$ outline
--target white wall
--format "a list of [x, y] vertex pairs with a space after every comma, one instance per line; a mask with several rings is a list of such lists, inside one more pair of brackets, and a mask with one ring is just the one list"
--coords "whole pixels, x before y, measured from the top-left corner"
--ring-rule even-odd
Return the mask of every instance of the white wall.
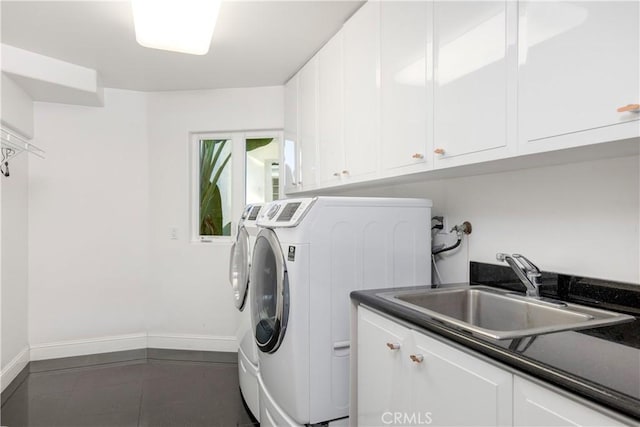
[[29, 182], [29, 332], [32, 359], [48, 358], [140, 347], [146, 344], [144, 310], [149, 272], [149, 190], [146, 94], [119, 90], [107, 90], [105, 94], [105, 106], [100, 108], [44, 103], [35, 103], [35, 129], [40, 146], [47, 151], [47, 160], [31, 162]]
[[28, 160], [26, 154], [22, 154], [10, 160], [10, 177], [0, 176], [1, 198], [1, 227], [0, 231], [1, 253], [0, 269], [1, 273], [1, 311], [1, 332], [2, 344], [0, 357], [2, 370], [1, 389], [4, 389], [28, 362], [28, 237], [27, 215], [28, 207]]
[[[192, 243], [190, 239], [191, 213], [189, 132], [205, 132], [279, 129], [283, 128], [283, 87], [258, 88], [152, 93], [148, 97], [148, 121], [150, 180], [151, 269], [148, 314], [149, 347], [159, 346], [234, 351], [237, 315], [228, 281], [228, 271], [230, 240], [220, 243]], [[178, 228], [178, 240], [170, 240], [170, 228]], [[234, 183], [234, 194], [242, 194], [244, 190], [241, 183]], [[235, 156], [234, 165], [240, 165], [243, 160]]]
[[[190, 348], [205, 350], [234, 351], [236, 346], [235, 338], [237, 315], [227, 281], [230, 241], [212, 244], [192, 243], [190, 239], [190, 132], [209, 132], [237, 130], [281, 129], [283, 124], [283, 87], [262, 88], [183, 92], [141, 93], [118, 90], [105, 90], [105, 108], [97, 108], [45, 103], [35, 103], [35, 118], [38, 143], [48, 152], [46, 161], [33, 162], [30, 175], [29, 249], [29, 333], [32, 360], [141, 347]], [[174, 226], [178, 231], [178, 240], [170, 240], [170, 230]]]
[[[0, 258], [0, 365], [2, 373], [0, 377], [0, 389], [4, 389], [26, 364], [29, 358], [28, 335], [28, 231], [27, 221], [28, 201], [28, 160], [26, 154], [22, 154], [9, 161], [10, 177], [0, 177], [0, 209], [1, 213], [0, 238], [1, 243]], [[29, 95], [7, 76], [2, 72], [0, 84], [1, 95], [0, 114], [2, 126], [29, 138], [33, 137], [33, 103]]]
[[497, 252], [522, 253], [544, 270], [636, 283], [640, 283], [640, 219], [639, 198], [640, 190], [639, 157], [633, 156], [564, 165], [538, 168], [437, 181], [337, 192], [344, 195], [408, 196], [431, 198], [434, 202], [433, 214], [445, 214], [450, 227], [465, 220], [472, 222], [473, 232], [454, 255], [443, 257], [439, 268], [446, 282], [465, 281], [468, 276], [468, 260], [500, 264], [494, 259]]
[[0, 84], [1, 96], [0, 116], [3, 125], [7, 126], [16, 131], [29, 138], [33, 138], [34, 128], [34, 121], [33, 104], [32, 100], [27, 93], [10, 78], [2, 72]]

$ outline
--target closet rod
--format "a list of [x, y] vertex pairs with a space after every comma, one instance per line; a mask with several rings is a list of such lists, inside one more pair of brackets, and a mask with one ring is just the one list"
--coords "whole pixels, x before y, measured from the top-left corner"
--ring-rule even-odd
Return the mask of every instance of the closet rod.
[[2, 148], [6, 148], [14, 150], [16, 155], [22, 152], [27, 152], [34, 155], [39, 158], [44, 159], [45, 151], [16, 134], [4, 128], [0, 128], [0, 136]]

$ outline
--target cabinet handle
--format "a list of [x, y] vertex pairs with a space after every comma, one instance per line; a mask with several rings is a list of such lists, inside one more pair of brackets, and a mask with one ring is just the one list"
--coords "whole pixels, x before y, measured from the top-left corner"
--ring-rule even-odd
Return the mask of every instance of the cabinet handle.
[[389, 342], [385, 345], [391, 350], [396, 350], [400, 349], [400, 344], [396, 343], [391, 343]]
[[629, 111], [634, 112], [640, 112], [640, 104], [628, 104], [628, 105], [621, 107], [617, 109], [617, 112], [625, 112]]
[[333, 176], [338, 177], [340, 176], [340, 173], [339, 172], [335, 172], [334, 174], [333, 172]]
[[436, 148], [434, 151], [434, 153], [439, 155], [443, 155], [445, 154], [445, 150], [442, 148]]
[[424, 358], [422, 354], [412, 354], [409, 356], [412, 361], [419, 364], [423, 362]]
[[425, 156], [419, 153], [416, 153], [412, 155], [412, 158], [415, 159], [423, 159], [424, 157]]
[[349, 171], [347, 170], [343, 170], [342, 173], [342, 175], [349, 175]]

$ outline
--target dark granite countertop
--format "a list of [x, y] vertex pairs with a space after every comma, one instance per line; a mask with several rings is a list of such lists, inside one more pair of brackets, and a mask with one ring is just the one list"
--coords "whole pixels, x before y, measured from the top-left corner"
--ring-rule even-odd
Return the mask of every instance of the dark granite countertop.
[[[543, 295], [591, 306], [622, 312], [636, 316], [635, 320], [626, 323], [577, 331], [566, 331], [528, 337], [517, 340], [496, 340], [476, 335], [444, 324], [423, 313], [415, 311], [377, 296], [381, 292], [402, 290], [398, 288], [351, 292], [351, 297], [354, 301], [376, 309], [425, 330], [430, 331], [509, 366], [631, 417], [640, 421], [640, 303], [640, 286], [550, 273], [544, 273], [545, 288], [540, 291]], [[516, 290], [523, 290], [510, 269], [487, 264], [472, 263], [470, 285], [486, 285]], [[403, 289], [424, 289], [424, 287], [408, 287]]]

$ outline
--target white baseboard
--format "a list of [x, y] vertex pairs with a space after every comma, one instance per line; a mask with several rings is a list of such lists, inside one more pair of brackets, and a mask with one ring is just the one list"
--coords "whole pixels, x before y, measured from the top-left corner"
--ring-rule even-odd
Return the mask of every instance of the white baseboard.
[[119, 351], [142, 349], [147, 347], [147, 333], [132, 334], [94, 338], [82, 340], [73, 340], [31, 345], [30, 360], [34, 361], [86, 355]]
[[184, 334], [155, 334], [137, 333], [132, 334], [94, 338], [79, 340], [73, 340], [36, 344], [26, 348], [0, 372], [1, 385], [3, 390], [30, 361], [53, 359], [130, 350], [153, 348], [179, 350], [213, 351], [222, 352], [236, 352], [239, 347], [235, 336], [194, 335]]
[[30, 360], [30, 354], [29, 347], [26, 347], [21, 350], [19, 354], [14, 357], [9, 363], [4, 366], [0, 372], [0, 391], [4, 391], [7, 386], [15, 379], [22, 370], [26, 367]]
[[163, 349], [186, 350], [209, 351], [226, 352], [236, 352], [238, 348], [238, 344], [235, 336], [192, 335], [182, 334], [148, 334], [147, 345], [148, 348], [158, 348]]

